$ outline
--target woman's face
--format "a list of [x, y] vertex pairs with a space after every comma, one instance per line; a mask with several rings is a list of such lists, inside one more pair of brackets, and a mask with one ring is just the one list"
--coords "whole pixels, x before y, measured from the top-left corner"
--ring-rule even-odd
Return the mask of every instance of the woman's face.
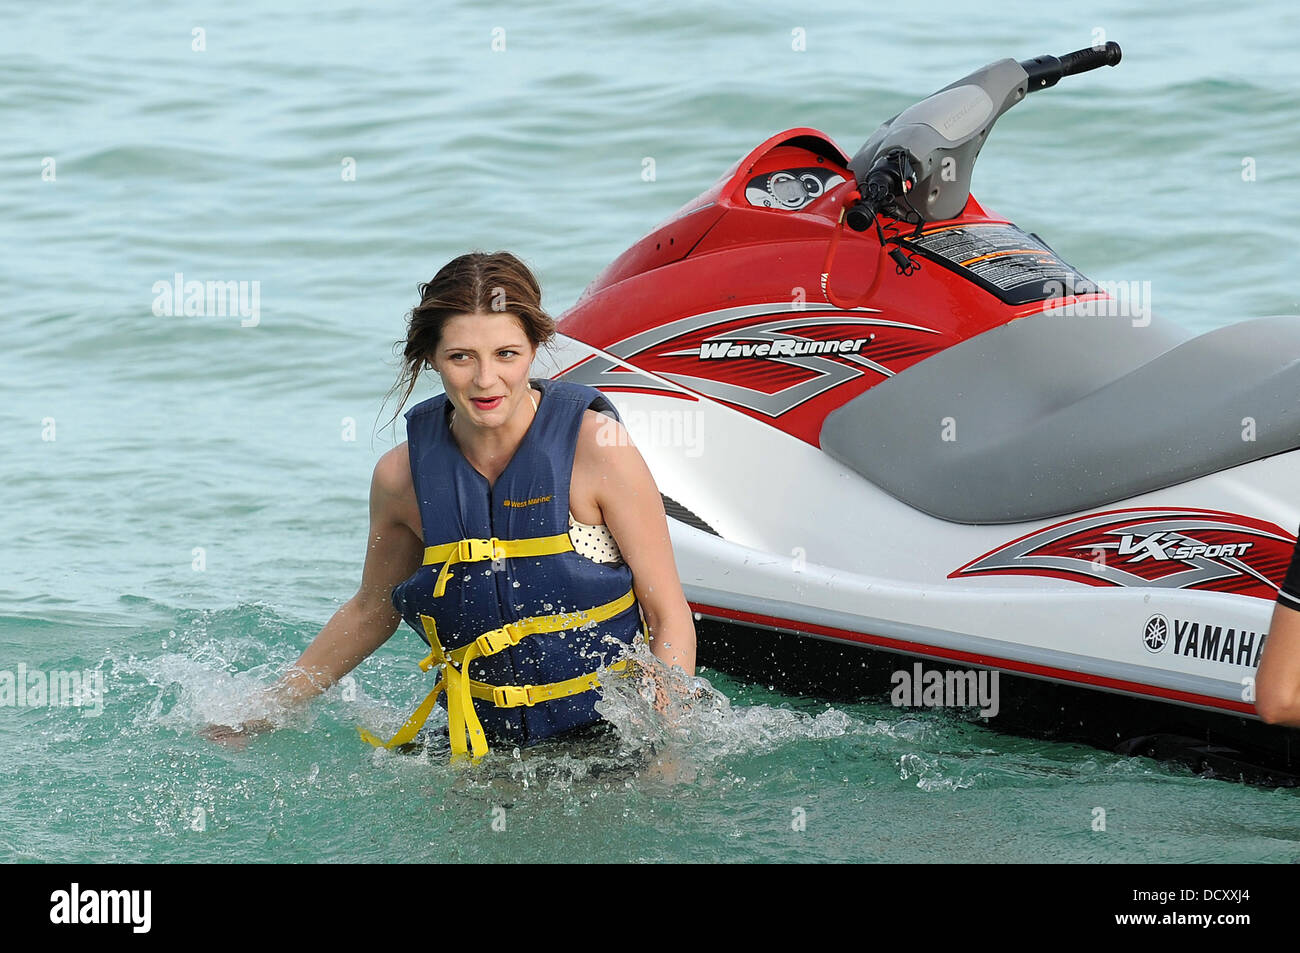
[[457, 416], [478, 427], [497, 428], [510, 420], [523, 402], [527, 401], [528, 373], [535, 351], [518, 319], [508, 311], [459, 315], [445, 321], [432, 363], [441, 376], [446, 394], [456, 408]]

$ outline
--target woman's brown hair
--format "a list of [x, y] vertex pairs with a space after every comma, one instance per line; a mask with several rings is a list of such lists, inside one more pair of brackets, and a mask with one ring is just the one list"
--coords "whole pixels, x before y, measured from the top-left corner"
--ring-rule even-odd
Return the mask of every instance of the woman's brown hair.
[[517, 257], [506, 251], [490, 253], [475, 251], [457, 257], [442, 267], [432, 279], [419, 285], [420, 302], [409, 312], [406, 340], [397, 344], [403, 346], [403, 371], [390, 394], [405, 385], [405, 392], [390, 423], [394, 421], [413, 391], [420, 372], [437, 350], [444, 322], [458, 315], [507, 311], [517, 317], [527, 338], [536, 349], [551, 341], [555, 333], [555, 321], [542, 307], [540, 285], [532, 271]]

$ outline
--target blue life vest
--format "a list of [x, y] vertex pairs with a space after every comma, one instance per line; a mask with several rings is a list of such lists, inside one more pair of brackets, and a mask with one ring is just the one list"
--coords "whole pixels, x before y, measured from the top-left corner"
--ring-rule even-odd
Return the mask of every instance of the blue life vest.
[[410, 462], [426, 547], [424, 565], [392, 591], [393, 606], [432, 649], [422, 666], [442, 665], [445, 699], [435, 690], [389, 746], [412, 738], [437, 700], [448, 709], [454, 753], [466, 749], [460, 730], [468, 733], [476, 755], [487, 751], [474, 737], [478, 722], [492, 740], [524, 745], [598, 721], [595, 670], [611, 664], [644, 628], [628, 566], [600, 564], [574, 551], [568, 536], [570, 478], [582, 419], [588, 407], [619, 418], [612, 404], [595, 388], [571, 382], [537, 378], [531, 382], [543, 393], [534, 417], [511, 461], [493, 485], [467, 461], [450, 432], [451, 404], [443, 394], [421, 402], [406, 413]]

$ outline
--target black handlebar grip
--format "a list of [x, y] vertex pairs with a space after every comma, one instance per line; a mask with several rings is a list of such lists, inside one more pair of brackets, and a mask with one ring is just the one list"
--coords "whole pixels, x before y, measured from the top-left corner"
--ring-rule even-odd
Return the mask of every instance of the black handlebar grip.
[[1117, 43], [1110, 41], [1102, 48], [1092, 47], [1055, 57], [1051, 55], [1041, 55], [1030, 60], [1020, 61], [1020, 66], [1026, 71], [1028, 78], [1027, 93], [1054, 86], [1064, 76], [1076, 74], [1105, 66], [1118, 64], [1121, 58], [1121, 50]]
[[1062, 75], [1066, 76], [1081, 73], [1105, 66], [1115, 66], [1120, 62], [1122, 54], [1119, 45], [1110, 40], [1102, 48], [1092, 47], [1062, 55], [1059, 59], [1062, 66]]

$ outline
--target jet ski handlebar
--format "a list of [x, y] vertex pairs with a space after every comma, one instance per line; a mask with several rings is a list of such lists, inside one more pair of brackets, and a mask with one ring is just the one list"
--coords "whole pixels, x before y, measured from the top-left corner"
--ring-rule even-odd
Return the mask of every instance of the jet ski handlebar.
[[1090, 47], [1059, 56], [1041, 55], [1018, 63], [1029, 76], [1028, 93], [1053, 86], [1063, 77], [1085, 72], [1105, 66], [1115, 66], [1121, 61], [1122, 51], [1117, 43], [1109, 41], [1102, 47]]
[[948, 220], [959, 216], [969, 197], [970, 177], [974, 163], [996, 120], [1030, 92], [1054, 86], [1062, 77], [1120, 63], [1121, 49], [1114, 41], [1058, 56], [1044, 55], [1023, 61], [1007, 58], [987, 65], [902, 111], [880, 126], [848, 164], [856, 182], [857, 204], [845, 210], [845, 224], [857, 231], [868, 229], [883, 214], [909, 224]]

